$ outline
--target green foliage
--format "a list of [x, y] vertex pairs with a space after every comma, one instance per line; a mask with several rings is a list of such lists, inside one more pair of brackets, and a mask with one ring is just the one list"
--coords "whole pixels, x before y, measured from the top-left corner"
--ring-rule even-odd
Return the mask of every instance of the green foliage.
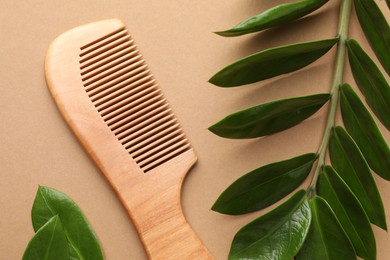
[[324, 168], [324, 174], [320, 175], [318, 183], [318, 195], [325, 199], [329, 204], [350, 240], [358, 256], [365, 259], [376, 259], [376, 244], [374, 235], [368, 218], [356, 197], [332, 167], [328, 166]]
[[310, 42], [292, 44], [284, 46], [268, 49], [251, 55], [233, 63], [214, 75], [208, 82], [221, 87], [232, 87], [239, 86], [256, 82], [284, 74], [298, 70], [310, 64], [318, 59], [331, 49], [331, 47], [339, 40], [336, 38]]
[[287, 195], [301, 184], [305, 180], [309, 173], [316, 158], [316, 154], [306, 154], [291, 159], [267, 165], [254, 170], [244, 175], [227, 188], [213, 205], [212, 209], [221, 213], [235, 215], [251, 212], [262, 209], [278, 201]]
[[[296, 259], [354, 259], [358, 256], [364, 259], [376, 259], [376, 241], [370, 222], [385, 230], [387, 226], [383, 203], [370, 169], [386, 180], [390, 180], [390, 150], [368, 109], [349, 85], [342, 82], [347, 53], [354, 78], [368, 105], [386, 128], [390, 130], [390, 90], [388, 82], [375, 62], [363, 49], [356, 40], [348, 39], [349, 16], [352, 9], [352, 0], [340, 0], [340, 18], [337, 38], [289, 44], [264, 50], [234, 62], [214, 75], [208, 82], [221, 87], [235, 87], [253, 83], [301, 69], [323, 56], [337, 43], [338, 48], [332, 86], [329, 94], [315, 94], [272, 101], [231, 114], [208, 128], [211, 132], [222, 137], [236, 139], [262, 137], [285, 130], [298, 124], [317, 112], [328, 101], [330, 107], [322, 141], [317, 153], [307, 154], [262, 166], [240, 177], [219, 196], [212, 209], [224, 214], [238, 215], [263, 209], [282, 199], [301, 185], [315, 165], [310, 184], [305, 192], [301, 190], [270, 212], [256, 219], [238, 231], [232, 243], [229, 259], [291, 259], [294, 255]], [[328, 1], [303, 1], [276, 6], [244, 21], [231, 29], [216, 33], [223, 36], [236, 36], [284, 25], [293, 20], [298, 19], [318, 9]], [[386, 73], [390, 73], [390, 30], [387, 22], [374, 0], [355, 0], [355, 11], [365, 35]], [[340, 111], [345, 129], [335, 125], [335, 117]], [[331, 166], [327, 166], [326, 155], [329, 148]], [[300, 225], [297, 229], [292, 222]]]
[[40, 260], [44, 259], [51, 260], [69, 259], [76, 260], [95, 260], [104, 259], [103, 255], [96, 237], [92, 229], [84, 215], [80, 209], [74, 201], [64, 194], [51, 188], [39, 186], [32, 210], [32, 223], [36, 233], [30, 242], [23, 257], [23, 260]]
[[390, 76], [390, 28], [383, 14], [377, 5], [374, 0], [355, 0], [354, 3], [357, 16], [364, 33], [372, 48], [383, 67]]
[[69, 260], [69, 252], [67, 239], [60, 220], [57, 215], [48, 220], [36, 233], [29, 243], [25, 251], [22, 259], [25, 260], [65, 260]]
[[[258, 256], [261, 256], [265, 259], [273, 259], [290, 260], [298, 251], [301, 247], [307, 234], [310, 224], [311, 214], [304, 190], [300, 190], [287, 201], [277, 208], [255, 220], [244, 227], [237, 233], [233, 240], [229, 255], [229, 260], [238, 259], [258, 259]], [[278, 250], [274, 250], [274, 244], [278, 244]]]
[[340, 102], [343, 121], [346, 129], [358, 145], [366, 159], [371, 169], [383, 178], [390, 181], [390, 150], [380, 131], [371, 115], [358, 96], [349, 85], [345, 84], [340, 87], [341, 95]]
[[297, 260], [336, 260], [334, 259], [352, 260], [356, 259], [356, 254], [350, 241], [337, 218], [327, 202], [323, 198], [316, 196], [309, 201], [312, 217], [312, 219], [308, 235], [301, 249], [296, 257]]
[[237, 36], [260, 31], [277, 26], [279, 26], [302, 17], [316, 10], [329, 1], [330, 0], [302, 0], [304, 1], [294, 2], [279, 5], [264, 12], [250, 18], [240, 23], [233, 28], [225, 31], [215, 32], [219, 35], [229, 37], [233, 36]]
[[238, 139], [261, 137], [279, 132], [298, 124], [312, 115], [316, 112], [329, 100], [330, 96], [329, 94], [318, 94], [309, 96], [285, 99], [275, 101], [266, 103], [237, 112], [223, 119], [209, 128], [210, 131], [222, 137]]
[[387, 230], [385, 213], [381, 197], [374, 179], [366, 161], [360, 150], [352, 138], [342, 127], [338, 126], [333, 131], [329, 146], [329, 152], [332, 166], [333, 166], [340, 176], [348, 185], [361, 204], [369, 218], [371, 223], [376, 225], [382, 229]]
[[372, 110], [385, 127], [390, 131], [390, 117], [388, 116], [390, 113], [390, 87], [382, 73], [373, 61], [355, 40], [350, 40], [347, 42], [348, 48], [348, 55], [353, 75], [358, 87], [365, 97], [366, 101]]

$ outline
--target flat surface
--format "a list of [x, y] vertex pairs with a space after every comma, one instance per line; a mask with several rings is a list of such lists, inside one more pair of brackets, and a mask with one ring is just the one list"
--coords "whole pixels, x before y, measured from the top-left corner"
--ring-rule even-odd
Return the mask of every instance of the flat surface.
[[[241, 88], [227, 89], [218, 88], [207, 83], [208, 78], [224, 66], [241, 57], [266, 48], [283, 44], [334, 37], [337, 29], [338, 1], [331, 1], [315, 16], [308, 17], [289, 26], [238, 38], [222, 38], [211, 32], [225, 29], [254, 14], [285, 1], [242, 0], [218, 1], [214, 0], [186, 1], [134, 1], [130, 0], [96, 1], [50, 1], [34, 0], [21, 2], [8, 0], [0, 0], [0, 22], [1, 26], [0, 43], [0, 161], [1, 165], [0, 200], [1, 213], [0, 224], [0, 260], [20, 259], [27, 244], [33, 233], [30, 217], [30, 211], [38, 185], [50, 186], [67, 194], [75, 200], [86, 214], [97, 234], [102, 245], [106, 259], [147, 259], [133, 227], [121, 205], [100, 173], [71, 133], [58, 111], [46, 87], [43, 67], [46, 50], [52, 40], [64, 31], [83, 24], [109, 18], [118, 18], [124, 21], [156, 78], [195, 149], [200, 159], [189, 175], [183, 188], [183, 207], [189, 222], [217, 259], [226, 259], [232, 238], [240, 227], [263, 212], [259, 212], [238, 217], [224, 216], [209, 210], [218, 195], [233, 181], [246, 172], [263, 164], [289, 158], [303, 153], [316, 151], [320, 141], [326, 114], [326, 107], [305, 122], [287, 131], [266, 138], [241, 141], [222, 139], [207, 131], [208, 126], [230, 113], [263, 102], [281, 98], [329, 91], [331, 80], [334, 51], [301, 71]], [[388, 259], [390, 255], [390, 235], [374, 226], [377, 241], [378, 259]], [[390, 224], [390, 183], [375, 176], [384, 202]], [[351, 33], [368, 50], [367, 43], [360, 30], [353, 13]], [[383, 0], [378, 2], [388, 18], [390, 14]], [[350, 71], [346, 69], [345, 81], [353, 83]], [[386, 138], [390, 143], [390, 133], [380, 126]]]

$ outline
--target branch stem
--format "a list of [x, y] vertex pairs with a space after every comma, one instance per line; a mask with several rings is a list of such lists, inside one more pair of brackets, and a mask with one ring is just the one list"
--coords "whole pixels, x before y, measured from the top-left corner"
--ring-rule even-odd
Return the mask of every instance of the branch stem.
[[328, 146], [332, 130], [334, 126], [337, 112], [339, 96], [339, 88], [343, 81], [343, 77], [345, 65], [346, 53], [346, 42], [348, 38], [350, 18], [350, 16], [352, 5], [352, 0], [341, 0], [339, 21], [338, 30], [338, 34], [339, 40], [337, 46], [337, 52], [336, 56], [334, 69], [332, 86], [330, 92], [331, 96], [329, 108], [327, 121], [325, 129], [321, 143], [318, 152], [318, 160], [313, 176], [313, 178], [308, 189], [308, 196], [309, 198], [316, 194], [316, 186], [318, 178], [325, 163]]

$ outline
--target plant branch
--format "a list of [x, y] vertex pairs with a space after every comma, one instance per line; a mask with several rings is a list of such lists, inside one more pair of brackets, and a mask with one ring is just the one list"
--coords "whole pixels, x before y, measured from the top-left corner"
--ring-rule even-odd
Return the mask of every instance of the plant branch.
[[326, 154], [331, 134], [332, 128], [334, 127], [338, 104], [339, 96], [339, 88], [343, 81], [343, 77], [345, 65], [346, 55], [346, 42], [348, 38], [349, 28], [350, 16], [352, 5], [352, 0], [341, 0], [339, 22], [338, 29], [338, 33], [339, 41], [337, 47], [337, 51], [334, 70], [333, 77], [332, 87], [330, 92], [332, 96], [330, 100], [330, 104], [328, 113], [328, 117], [325, 130], [323, 136], [318, 152], [318, 160], [315, 171], [313, 175], [313, 178], [308, 189], [308, 196], [311, 197], [316, 193], [316, 186], [318, 178], [322, 168], [325, 164]]

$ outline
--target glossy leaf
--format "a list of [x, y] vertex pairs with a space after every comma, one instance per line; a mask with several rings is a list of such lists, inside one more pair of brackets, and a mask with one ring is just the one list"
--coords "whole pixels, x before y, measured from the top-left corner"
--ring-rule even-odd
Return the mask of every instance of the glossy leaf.
[[34, 230], [38, 230], [50, 219], [54, 216], [58, 215], [66, 234], [70, 250], [70, 255], [73, 259], [94, 260], [104, 259], [99, 245], [95, 235], [86, 218], [74, 201], [64, 194], [51, 188], [41, 186], [38, 190], [32, 210], [32, 219]]
[[382, 73], [373, 61], [355, 40], [348, 40], [348, 56], [354, 78], [359, 88], [363, 94], [369, 106], [378, 118], [389, 131], [390, 129], [390, 87]]
[[305, 180], [309, 173], [316, 158], [316, 154], [311, 153], [303, 155], [290, 159], [266, 165], [252, 171], [244, 175], [228, 187], [220, 196], [213, 206], [212, 209], [221, 213], [235, 215], [251, 212], [262, 209], [278, 201], [287, 195], [300, 185]]
[[341, 178], [346, 182], [363, 207], [371, 223], [375, 224], [385, 230], [387, 230], [386, 219], [384, 208], [381, 197], [374, 179], [367, 163], [359, 148], [351, 137], [341, 126], [334, 128], [329, 147], [329, 153], [332, 165], [338, 173]]
[[337, 259], [350, 260], [356, 260], [356, 254], [352, 245], [328, 203], [321, 197], [316, 196], [311, 200], [309, 201], [312, 217], [310, 228], [308, 234], [302, 247], [295, 259], [298, 260], [333, 260]]
[[216, 32], [218, 35], [230, 37], [231, 36], [237, 36], [260, 31], [266, 29], [285, 24], [292, 21], [311, 13], [319, 8], [330, 0], [304, 0], [302, 1], [294, 2], [282, 4], [267, 10], [240, 23], [233, 28], [225, 31]]
[[224, 68], [213, 76], [209, 81], [212, 84], [223, 87], [233, 87], [252, 83], [298, 70], [310, 64], [322, 56], [331, 49], [334, 44], [338, 41], [338, 38], [331, 38], [331, 39], [309, 42], [299, 43], [268, 49], [254, 54], [237, 61], [230, 65]]
[[22, 260], [69, 260], [69, 250], [67, 240], [59, 218], [58, 216], [54, 216], [39, 229], [29, 243], [23, 255]]
[[235, 139], [254, 138], [273, 134], [282, 131], [298, 124], [312, 115], [317, 111], [329, 100], [330, 96], [329, 94], [317, 94], [315, 95], [283, 99], [261, 104], [232, 114], [223, 119], [210, 127], [209, 130], [215, 134], [222, 137]]
[[385, 17], [378, 6], [374, 0], [354, 0], [355, 8], [359, 22], [367, 39], [386, 72], [390, 75], [390, 29]]
[[371, 115], [357, 95], [349, 85], [345, 84], [341, 88], [341, 93], [340, 102], [343, 121], [346, 129], [358, 145], [367, 161], [371, 169], [375, 171], [379, 175], [386, 180], [390, 180], [390, 151], [388, 146]]
[[353, 245], [357, 255], [364, 259], [376, 259], [376, 244], [374, 235], [368, 218], [360, 203], [352, 192], [332, 167], [326, 166], [319, 178], [317, 186], [318, 194], [320, 196], [326, 200], [332, 209], [343, 228]]
[[301, 190], [296, 193], [287, 201], [268, 213], [258, 218], [241, 229], [234, 237], [229, 255], [229, 260], [238, 259], [259, 259], [259, 256], [266, 259], [291, 260], [293, 256], [297, 253], [303, 242], [307, 234], [311, 219], [310, 209], [306, 197], [305, 190]]

